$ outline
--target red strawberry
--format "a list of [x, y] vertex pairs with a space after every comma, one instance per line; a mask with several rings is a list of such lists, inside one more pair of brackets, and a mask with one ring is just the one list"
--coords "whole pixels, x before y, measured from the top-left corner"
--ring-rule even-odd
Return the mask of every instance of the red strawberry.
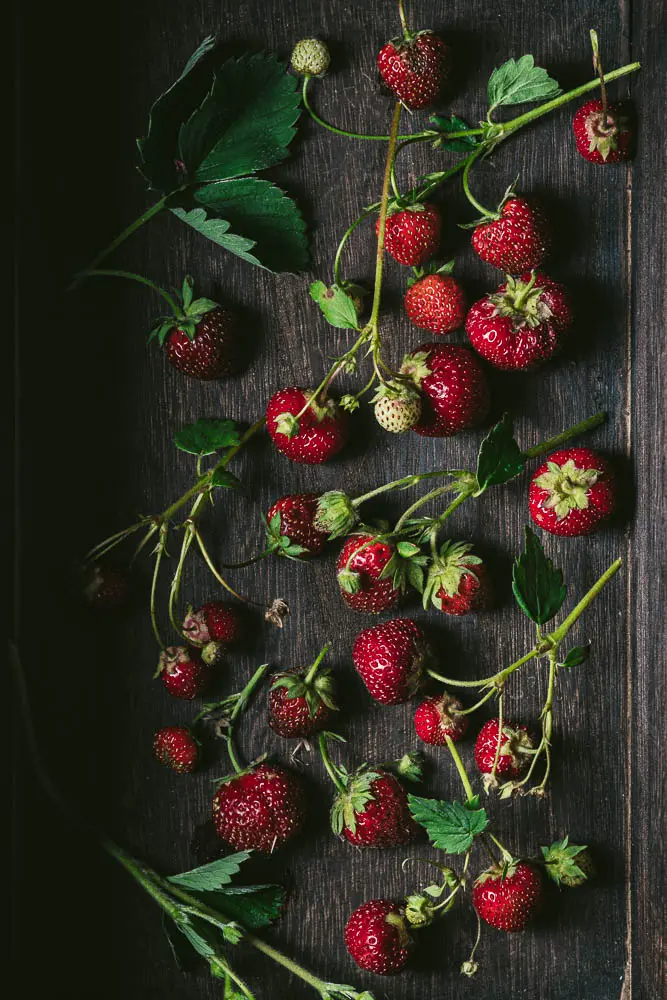
[[316, 527], [315, 520], [318, 510], [319, 496], [316, 492], [285, 496], [276, 501], [266, 515], [269, 544], [277, 554], [282, 554], [296, 558], [302, 558], [319, 555], [325, 548], [329, 533]]
[[305, 464], [322, 464], [335, 456], [344, 447], [348, 437], [348, 415], [331, 399], [321, 404], [311, 399], [314, 392], [295, 387], [288, 387], [277, 392], [271, 397], [266, 410], [267, 429], [278, 451], [293, 461]]
[[[441, 216], [437, 207], [431, 203], [413, 205], [387, 215], [385, 231], [385, 249], [398, 263], [408, 266], [420, 265], [430, 258], [438, 249], [440, 240]], [[376, 233], [379, 229], [379, 218], [376, 227]]]
[[176, 647], [172, 646], [164, 650], [160, 656], [156, 676], [160, 675], [167, 692], [175, 697], [190, 700], [194, 699], [204, 689], [208, 682], [210, 673], [208, 667], [202, 660], [198, 651], [192, 650], [185, 647]]
[[456, 543], [447, 540], [442, 546], [439, 553], [430, 566], [423, 594], [423, 604], [427, 609], [430, 602], [439, 610], [448, 615], [463, 616], [472, 612], [488, 609], [492, 602], [492, 589], [487, 569], [480, 558], [472, 554], [472, 546], [467, 543]]
[[410, 37], [394, 39], [384, 45], [377, 56], [377, 65], [383, 81], [401, 102], [410, 110], [419, 110], [427, 107], [437, 99], [450, 71], [450, 48], [436, 35], [430, 31], [424, 31]]
[[532, 520], [540, 527], [553, 534], [561, 536], [577, 536], [590, 534], [614, 511], [616, 503], [616, 488], [613, 475], [607, 461], [592, 450], [584, 448], [566, 448], [552, 454], [534, 473], [529, 488], [529, 507]]
[[510, 193], [502, 203], [496, 216], [481, 222], [473, 231], [472, 244], [475, 251], [482, 260], [509, 274], [520, 274], [540, 266], [549, 253], [551, 242], [550, 228], [546, 218], [539, 207]]
[[592, 99], [580, 107], [573, 117], [573, 130], [578, 151], [588, 162], [601, 165], [627, 161], [630, 157], [633, 136], [629, 121], [621, 105], [608, 105], [605, 113], [602, 100]]
[[392, 607], [397, 603], [401, 595], [401, 587], [395, 585], [392, 573], [385, 575], [385, 571], [396, 554], [394, 546], [378, 537], [368, 534], [355, 534], [346, 541], [338, 557], [336, 565], [338, 582], [344, 601], [355, 610], [375, 614]]
[[360, 905], [351, 915], [345, 927], [345, 942], [349, 953], [360, 968], [382, 975], [388, 975], [400, 972], [407, 962], [413, 943], [401, 908], [398, 904], [388, 900], [373, 900]]
[[475, 350], [486, 360], [497, 368], [508, 370], [526, 370], [544, 363], [556, 354], [560, 347], [564, 335], [572, 323], [571, 303], [566, 289], [543, 274], [534, 272], [524, 274], [519, 280], [508, 276], [505, 284], [473, 305], [466, 320], [466, 331]]
[[[524, 726], [517, 726], [511, 722], [504, 722], [500, 742], [500, 751], [495, 772], [497, 776], [512, 779], [518, 778], [527, 768], [530, 758], [529, 754], [521, 753], [522, 749], [534, 749], [534, 742]], [[499, 730], [499, 719], [488, 720], [480, 731], [475, 742], [474, 753], [476, 764], [481, 774], [492, 774], [497, 750]]]
[[437, 335], [447, 335], [464, 326], [466, 311], [465, 294], [459, 282], [450, 274], [433, 273], [420, 277], [409, 287], [404, 299], [405, 310], [409, 318], [417, 327], [428, 330]]
[[210, 642], [219, 643], [226, 647], [238, 642], [242, 634], [242, 627], [241, 618], [238, 610], [234, 605], [220, 601], [209, 601], [195, 611], [189, 610], [183, 622], [183, 630], [188, 633], [188, 638], [196, 645], [205, 645]]
[[114, 612], [126, 605], [129, 597], [129, 583], [126, 574], [122, 572], [103, 565], [96, 564], [87, 568], [84, 573], [83, 586], [83, 594], [86, 601], [92, 608], [105, 612]]
[[460, 346], [430, 343], [421, 346], [405, 357], [401, 369], [402, 374], [410, 375], [424, 395], [420, 421], [413, 428], [419, 435], [430, 437], [445, 437], [482, 423], [488, 412], [490, 402], [488, 386], [483, 370], [473, 353], [466, 348]]
[[223, 782], [217, 790], [213, 804], [213, 820], [219, 836], [237, 850], [257, 850], [268, 854], [282, 846], [302, 830], [306, 817], [306, 796], [302, 783], [295, 775], [276, 765], [264, 763], [250, 769]]
[[542, 885], [540, 876], [536, 869], [529, 865], [514, 859], [512, 861], [493, 866], [478, 877], [473, 888], [472, 899], [474, 907], [481, 918], [494, 928], [508, 932], [522, 931], [539, 908], [542, 898]]
[[459, 714], [463, 707], [460, 701], [445, 691], [439, 694], [427, 696], [417, 708], [414, 718], [414, 724], [417, 735], [424, 742], [431, 745], [441, 746], [446, 745], [446, 735], [455, 742], [460, 739], [466, 734], [469, 724], [469, 716]]
[[199, 751], [198, 745], [192, 734], [185, 726], [169, 726], [162, 728], [155, 733], [153, 747], [154, 755], [159, 762], [170, 767], [178, 773], [192, 773], [196, 769]]
[[419, 689], [422, 683], [426, 665], [432, 655], [423, 631], [417, 623], [409, 619], [397, 619], [362, 630], [355, 640], [353, 650], [353, 661], [356, 669], [373, 698], [384, 705], [400, 704], [410, 699]]
[[311, 666], [307, 668], [296, 668], [275, 675], [269, 695], [269, 714], [268, 725], [278, 734], [286, 738], [299, 737], [306, 737], [324, 728], [333, 712], [337, 710], [334, 698], [334, 684], [330, 669], [322, 669], [320, 665], [329, 647], [325, 646]]
[[407, 792], [397, 777], [383, 769], [365, 766], [344, 779], [344, 788], [335, 799], [331, 813], [332, 828], [337, 835], [342, 835], [350, 843], [358, 847], [389, 848], [406, 844], [416, 836], [419, 830], [409, 811]]

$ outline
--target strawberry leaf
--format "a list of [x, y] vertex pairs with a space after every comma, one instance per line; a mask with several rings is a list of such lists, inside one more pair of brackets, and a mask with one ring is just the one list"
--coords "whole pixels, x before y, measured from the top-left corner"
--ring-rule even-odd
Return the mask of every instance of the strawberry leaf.
[[526, 459], [514, 438], [512, 420], [506, 412], [499, 423], [495, 425], [481, 443], [477, 464], [477, 487], [473, 495], [478, 496], [490, 486], [502, 484], [514, 478], [523, 471]]
[[233, 877], [240, 872], [241, 865], [247, 861], [252, 854], [248, 851], [243, 851], [214, 861], [210, 863], [185, 872], [169, 877], [169, 881], [184, 888], [204, 891], [217, 889], [232, 882]]
[[492, 72], [488, 85], [489, 116], [496, 107], [512, 105], [550, 99], [562, 93], [558, 83], [550, 77], [545, 69], [535, 66], [533, 56], [529, 54], [523, 56], [517, 61], [510, 59]]
[[465, 853], [472, 844], [475, 837], [483, 832], [489, 822], [484, 808], [471, 808], [471, 804], [465, 805], [456, 801], [452, 802], [423, 798], [409, 794], [408, 799], [410, 810], [415, 821], [425, 829], [433, 845], [451, 854]]
[[429, 120], [442, 135], [433, 143], [434, 147], [456, 152], [467, 152], [479, 145], [480, 136], [459, 136], [453, 139], [447, 139], [447, 133], [463, 131], [471, 127], [464, 120], [454, 115], [448, 117], [436, 115], [432, 115]]
[[342, 329], [358, 329], [358, 317], [352, 297], [339, 286], [334, 284], [328, 288], [322, 281], [315, 281], [310, 286], [310, 295], [319, 306], [328, 322], [334, 327]]
[[225, 469], [214, 469], [211, 479], [211, 486], [238, 490], [243, 488], [241, 481], [232, 473]]
[[[238, 446], [240, 439], [240, 435], [234, 422], [230, 420], [211, 418], [201, 418], [193, 424], [188, 424], [175, 434], [174, 443], [180, 450], [200, 456], [210, 455], [221, 449]], [[214, 485], [226, 485], [221, 482]]]
[[570, 668], [580, 665], [586, 661], [590, 655], [590, 645], [586, 646], [577, 646], [570, 649], [564, 659], [560, 664], [561, 667]]
[[525, 551], [514, 562], [512, 588], [516, 600], [523, 612], [536, 624], [543, 625], [554, 617], [563, 604], [566, 594], [562, 571], [555, 569], [552, 562], [545, 554], [541, 542], [530, 528], [525, 527]]
[[225, 887], [215, 891], [200, 892], [196, 891], [192, 893], [198, 900], [232, 920], [251, 930], [267, 926], [279, 917], [285, 902], [285, 890], [281, 885], [264, 885], [236, 886]]

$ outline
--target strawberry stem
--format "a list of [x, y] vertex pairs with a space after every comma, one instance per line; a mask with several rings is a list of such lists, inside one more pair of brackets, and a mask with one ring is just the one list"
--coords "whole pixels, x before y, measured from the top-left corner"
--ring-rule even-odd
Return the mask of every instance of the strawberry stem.
[[157, 585], [161, 563], [165, 551], [166, 539], [168, 531], [168, 524], [162, 524], [160, 528], [159, 537], [155, 552], [155, 561], [151, 584], [150, 599], [150, 613], [151, 623], [154, 635], [158, 644], [163, 651], [166, 648], [161, 636], [157, 620], [156, 605], [156, 599]]
[[398, 0], [399, 18], [400, 16], [401, 25], [404, 37], [406, 40], [410, 40], [412, 36], [407, 24], [407, 20], [404, 9], [403, 0]]
[[503, 719], [503, 694], [501, 690], [498, 696], [498, 734], [493, 764], [491, 772], [491, 778], [495, 780], [499, 760], [502, 741]]
[[452, 738], [447, 733], [445, 736], [447, 746], [449, 750], [455, 765], [466, 794], [467, 802], [471, 802], [474, 798], [474, 793], [464, 765]]
[[607, 117], [608, 105], [604, 74], [599, 53], [599, 46], [597, 33], [594, 29], [590, 29], [590, 37], [593, 54], [593, 65], [594, 71], [599, 75], [602, 107], [602, 124], [605, 129], [608, 125], [608, 115]]
[[315, 660], [306, 673], [304, 680], [305, 685], [308, 686], [312, 683], [317, 673], [319, 666], [331, 647], [330, 644], [326, 644], [322, 649]]
[[[304, 106], [309, 115], [317, 124], [331, 132], [341, 136], [357, 139], [373, 141], [389, 141], [390, 135], [384, 135], [360, 133], [355, 131], [346, 130], [331, 124], [320, 117], [312, 107], [309, 101], [307, 92], [312, 76], [304, 75], [302, 89], [302, 98]], [[422, 141], [437, 137], [438, 133], [434, 130], [425, 130], [424, 132], [398, 136], [398, 140], [411, 141]]]
[[172, 295], [152, 281], [141, 275], [131, 272], [121, 270], [105, 269], [95, 269], [86, 272], [86, 277], [93, 276], [108, 276], [122, 278], [134, 281], [140, 283], [149, 288], [164, 299], [168, 304], [172, 310], [176, 319], [181, 320], [185, 320], [185, 315]]
[[269, 664], [264, 662], [255, 672], [238, 696], [228, 720], [226, 731], [224, 736], [227, 752], [234, 770], [238, 775], [245, 770], [239, 762], [234, 744], [234, 729], [235, 723], [239, 716], [245, 709], [253, 693], [266, 674]]
[[618, 558], [602, 575], [584, 596], [557, 629], [545, 638], [551, 642], [555, 648], [560, 644], [580, 616], [619, 570], [622, 564], [622, 559]]
[[360, 496], [352, 500], [352, 505], [357, 508], [367, 501], [385, 492], [401, 488], [407, 488], [427, 479], [450, 475], [452, 470], [444, 469], [430, 472], [406, 476], [383, 485]]
[[581, 434], [598, 427], [606, 421], [607, 415], [605, 411], [601, 411], [587, 419], [529, 449], [524, 450], [523, 453], [526, 458], [535, 458], [545, 453], [556, 449], [562, 444]]
[[[377, 324], [380, 306], [384, 259], [384, 253], [386, 222], [392, 169], [395, 155], [400, 118], [402, 107], [401, 103], [397, 102], [394, 109], [390, 134], [380, 205], [380, 210], [378, 226], [375, 279], [372, 309], [368, 327], [372, 332], [377, 337]], [[402, 12], [402, 7], [399, 0], [399, 8]]]
[[331, 736], [326, 731], [319, 734], [318, 743], [321, 756], [325, 767], [330, 777], [338, 792], [343, 793], [346, 791], [346, 787], [341, 778], [340, 771], [332, 762], [328, 751], [327, 740]]
[[494, 219], [498, 219], [498, 213], [485, 208], [481, 203], [477, 201], [471, 192], [469, 184], [469, 174], [473, 165], [484, 150], [483, 144], [473, 155], [466, 160], [462, 181], [464, 192], [468, 200], [477, 211], [485, 218]]

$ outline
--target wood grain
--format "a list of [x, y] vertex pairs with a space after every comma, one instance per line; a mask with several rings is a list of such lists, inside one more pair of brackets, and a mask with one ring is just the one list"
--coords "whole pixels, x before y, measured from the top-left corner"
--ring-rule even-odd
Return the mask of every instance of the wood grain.
[[[218, 30], [228, 51], [267, 49], [286, 57], [295, 39], [314, 34], [330, 40], [335, 70], [312, 90], [319, 111], [344, 127], [385, 130], [392, 103], [378, 88], [373, 54], [398, 29], [394, 3], [244, 0], [241, 4], [121, 2], [95, 10], [76, 0], [60, 10], [35, 2], [20, 11], [19, 339], [20, 552], [16, 626], [49, 766], [65, 790], [122, 842], [164, 871], [182, 870], [203, 854], [214, 779], [227, 768], [220, 749], [204, 772], [184, 780], [155, 766], [150, 737], [159, 724], [189, 720], [191, 710], [168, 700], [151, 679], [156, 651], [143, 606], [119, 624], [94, 621], [76, 603], [73, 568], [85, 547], [144, 512], [159, 509], [190, 485], [193, 467], [172, 445], [173, 430], [203, 414], [253, 421], [279, 385], [312, 383], [348, 339], [327, 326], [307, 294], [307, 279], [329, 278], [334, 246], [349, 221], [379, 193], [385, 149], [332, 136], [303, 119], [292, 157], [275, 175], [299, 200], [312, 227], [313, 275], [275, 278], [214, 249], [168, 216], [159, 217], [116, 254], [118, 265], [173, 285], [189, 270], [203, 292], [240, 309], [255, 362], [241, 378], [203, 385], [182, 379], [144, 339], [158, 304], [134, 286], [92, 280], [74, 296], [63, 293], [69, 276], [147, 205], [133, 153], [152, 99], [173, 79], [203, 36]], [[506, 144], [473, 177], [479, 199], [493, 205], [517, 174], [522, 191], [543, 197], [558, 231], [551, 273], [571, 286], [579, 319], [561, 360], [527, 377], [492, 375], [493, 418], [512, 408], [520, 441], [529, 445], [604, 407], [610, 421], [589, 440], [612, 458], [622, 484], [623, 508], [615, 521], [591, 539], [544, 540], [548, 552], [565, 571], [572, 603], [619, 554], [626, 566], [572, 635], [595, 642], [590, 663], [562, 680], [555, 718], [556, 763], [550, 798], [490, 805], [495, 830], [515, 850], [528, 853], [562, 834], [594, 845], [601, 876], [576, 894], [554, 893], [534, 930], [512, 938], [488, 931], [479, 948], [480, 973], [472, 983], [457, 973], [476, 931], [469, 907], [460, 907], [423, 936], [413, 968], [398, 979], [383, 981], [355, 970], [341, 942], [345, 918], [358, 903], [375, 896], [399, 897], [429, 874], [415, 865], [402, 872], [403, 851], [358, 854], [326, 833], [329, 786], [316, 758], [305, 758], [315, 817], [306, 838], [256, 873], [291, 886], [290, 907], [270, 938], [325, 978], [371, 987], [379, 998], [641, 1000], [666, 995], [659, 927], [666, 891], [660, 842], [664, 832], [665, 662], [659, 631], [666, 597], [659, 556], [664, 545], [664, 203], [658, 190], [665, 143], [658, 102], [665, 5], [587, 0], [468, 0], [443, 6], [424, 0], [413, 5], [415, 25], [439, 29], [455, 49], [460, 73], [450, 108], [472, 122], [481, 116], [489, 70], [505, 58], [529, 52], [568, 88], [589, 76], [588, 27], [598, 27], [608, 68], [641, 58], [642, 74], [615, 87], [614, 96], [634, 95], [641, 123], [638, 157], [628, 168], [592, 168], [574, 150], [566, 108]], [[36, 958], [54, 996], [212, 998], [222, 989], [205, 974], [184, 978], [175, 969], [154, 908], [123, 875], [50, 811], [25, 767], [15, 731], [15, 961], [28, 975]], [[351, 642], [368, 619], [347, 611], [333, 589], [333, 553], [310, 567], [268, 560], [233, 576], [238, 587], [262, 597], [284, 596], [294, 611], [284, 633], [253, 627], [254, 640], [221, 669], [220, 690], [231, 691], [264, 658], [281, 667], [311, 661], [326, 639], [347, 695], [340, 727], [350, 742], [341, 752], [348, 762], [389, 759], [415, 744], [410, 705], [385, 710], [369, 701], [351, 666]], [[356, 493], [411, 471], [472, 466], [482, 431], [447, 440], [391, 439], [361, 415], [355, 441], [337, 462], [320, 468], [294, 467], [259, 440], [236, 465], [256, 503], [233, 497], [220, 502], [206, 529], [217, 557], [231, 563], [261, 546], [261, 513], [282, 493], [340, 487]], [[473, 620], [429, 621], [447, 671], [474, 678], [509, 663], [531, 643], [527, 623], [510, 602], [509, 571], [527, 517], [524, 479], [463, 507], [450, 522], [456, 537], [474, 539], [499, 580], [500, 608]], [[442, 256], [453, 256], [472, 301], [498, 277], [475, 257], [457, 223], [471, 218], [455, 182], [437, 195], [447, 221]], [[396, 360], [423, 340], [400, 313], [405, 272], [389, 260], [383, 330], [389, 356]], [[312, 997], [308, 988], [240, 949], [238, 964], [260, 997]], [[533, 720], [546, 692], [544, 664], [517, 676], [507, 694], [507, 713]], [[240, 742], [248, 758], [266, 750], [286, 759], [291, 749], [266, 731], [261, 698], [244, 724]], [[372, 225], [350, 243], [345, 274], [370, 283], [374, 267]], [[400, 161], [401, 185], [449, 160], [447, 154], [419, 148]], [[456, 795], [456, 776], [444, 752], [433, 752], [428, 792]], [[198, 563], [185, 579], [185, 593], [193, 602], [216, 592]], [[373, 508], [377, 515], [394, 515], [408, 495]], [[420, 844], [418, 856], [436, 859], [439, 852]]]

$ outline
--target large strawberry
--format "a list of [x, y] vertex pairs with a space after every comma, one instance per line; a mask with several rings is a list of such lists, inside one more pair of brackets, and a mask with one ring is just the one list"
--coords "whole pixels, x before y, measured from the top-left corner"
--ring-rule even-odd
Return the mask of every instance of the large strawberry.
[[614, 511], [616, 503], [616, 486], [610, 467], [604, 458], [592, 450], [584, 448], [566, 448], [552, 454], [534, 473], [529, 488], [529, 506], [531, 517], [538, 526], [553, 534], [563, 536], [577, 536], [590, 534]]
[[497, 368], [508, 370], [525, 370], [536, 367], [553, 357], [561, 347], [564, 336], [572, 322], [570, 298], [565, 288], [543, 274], [534, 271], [523, 275], [518, 279], [508, 276], [505, 284], [473, 305], [466, 320], [466, 331], [474, 349], [486, 360]]
[[[408, 266], [416, 266], [424, 263], [438, 250], [440, 240], [441, 218], [440, 211], [433, 203], [412, 204], [406, 208], [391, 210], [386, 219], [385, 234], [385, 249], [398, 263]], [[379, 231], [379, 218], [375, 229]]]
[[278, 451], [294, 462], [305, 464], [322, 464], [338, 454], [348, 440], [348, 415], [331, 398], [322, 403], [314, 400], [312, 391], [294, 387], [288, 387], [275, 393], [269, 401], [266, 413], [267, 429]]
[[396, 619], [363, 630], [355, 640], [353, 648], [353, 661], [356, 669], [373, 698], [384, 705], [400, 704], [410, 699], [419, 689], [424, 679], [425, 667], [433, 655], [421, 627], [411, 619]]
[[492, 589], [487, 569], [480, 557], [473, 554], [471, 544], [459, 542], [446, 541], [429, 567], [426, 583], [423, 593], [423, 604], [427, 609], [430, 602], [439, 610], [448, 615], [462, 616], [472, 612], [488, 609], [492, 600]]
[[437, 35], [430, 31], [423, 31], [415, 34], [406, 32], [406, 37], [394, 39], [385, 44], [378, 54], [377, 63], [380, 74], [384, 83], [409, 110], [420, 110], [429, 106], [436, 100], [442, 89], [450, 70], [450, 49]]
[[465, 294], [461, 285], [451, 274], [451, 262], [433, 273], [419, 274], [410, 283], [404, 298], [404, 307], [409, 318], [417, 327], [428, 330], [436, 335], [445, 336], [464, 326], [466, 311], [466, 303]]
[[179, 371], [202, 380], [210, 380], [236, 373], [240, 368], [239, 333], [235, 316], [212, 300], [204, 298], [193, 300], [193, 280], [186, 275], [181, 296], [173, 295], [174, 314], [170, 317], [160, 317], [152, 328], [149, 340], [155, 338], [166, 350], [168, 361]]
[[513, 779], [520, 777], [526, 770], [529, 764], [531, 752], [534, 748], [534, 742], [524, 726], [517, 726], [511, 722], [504, 722], [500, 739], [500, 748], [498, 752], [499, 732], [499, 720], [495, 718], [487, 721], [480, 731], [475, 742], [474, 753], [475, 761], [480, 772], [489, 775], [493, 773], [495, 763], [495, 773], [498, 777]]
[[324, 550], [328, 537], [328, 533], [318, 528], [315, 522], [320, 495], [315, 493], [305, 493], [282, 497], [273, 504], [266, 516], [269, 548], [277, 554], [299, 559], [319, 555]]
[[218, 835], [237, 850], [257, 850], [264, 853], [271, 853], [286, 843], [300, 832], [306, 820], [306, 795], [301, 781], [293, 774], [276, 765], [264, 763], [223, 781], [216, 792], [213, 804], [213, 819]]
[[605, 108], [601, 99], [592, 99], [580, 107], [573, 117], [573, 129], [577, 150], [588, 162], [601, 165], [627, 161], [630, 157], [633, 135], [629, 119], [623, 106], [615, 104], [609, 105]]
[[392, 564], [397, 558], [396, 550], [392, 543], [384, 541], [381, 537], [363, 533], [352, 535], [345, 543], [338, 557], [336, 565], [338, 582], [343, 599], [354, 610], [375, 614], [393, 607], [401, 596], [401, 586], [395, 583]]
[[388, 975], [400, 972], [407, 962], [413, 945], [413, 940], [408, 930], [402, 907], [393, 901], [380, 899], [367, 902], [358, 907], [350, 916], [345, 927], [345, 942], [350, 955], [360, 968], [381, 975]]
[[400, 372], [410, 376], [423, 394], [421, 418], [413, 429], [422, 436], [433, 437], [446, 437], [482, 423], [487, 415], [490, 403], [488, 384], [481, 366], [472, 352], [463, 346], [431, 343], [421, 346], [405, 357]]
[[165, 649], [160, 655], [156, 675], [161, 677], [163, 684], [168, 693], [175, 697], [188, 700], [192, 700], [203, 691], [208, 684], [210, 676], [210, 669], [202, 659], [199, 652], [182, 646], [177, 648], [172, 646]]
[[199, 751], [198, 745], [190, 730], [182, 726], [170, 726], [162, 728], [155, 733], [153, 745], [153, 751], [156, 758], [160, 763], [168, 766], [178, 773], [191, 773], [196, 769]]
[[508, 932], [522, 931], [539, 908], [542, 900], [542, 885], [540, 876], [535, 868], [516, 859], [511, 859], [491, 867], [478, 877], [473, 887], [472, 897], [473, 905], [481, 918], [492, 927]]
[[414, 720], [415, 731], [420, 739], [427, 744], [440, 746], [446, 745], [448, 736], [454, 743], [466, 734], [469, 723], [469, 716], [461, 714], [463, 707], [459, 700], [445, 691], [439, 694], [430, 695], [425, 698], [416, 709]]
[[482, 220], [472, 232], [472, 246], [481, 259], [508, 274], [520, 274], [540, 266], [549, 253], [551, 242], [550, 228], [546, 217], [537, 205], [508, 192], [495, 215]]
[[321, 663], [329, 647], [325, 646], [311, 666], [306, 668], [295, 668], [275, 674], [269, 694], [269, 711], [268, 724], [277, 733], [286, 738], [304, 738], [324, 728], [333, 712], [337, 710], [333, 678], [330, 669], [321, 667]]

